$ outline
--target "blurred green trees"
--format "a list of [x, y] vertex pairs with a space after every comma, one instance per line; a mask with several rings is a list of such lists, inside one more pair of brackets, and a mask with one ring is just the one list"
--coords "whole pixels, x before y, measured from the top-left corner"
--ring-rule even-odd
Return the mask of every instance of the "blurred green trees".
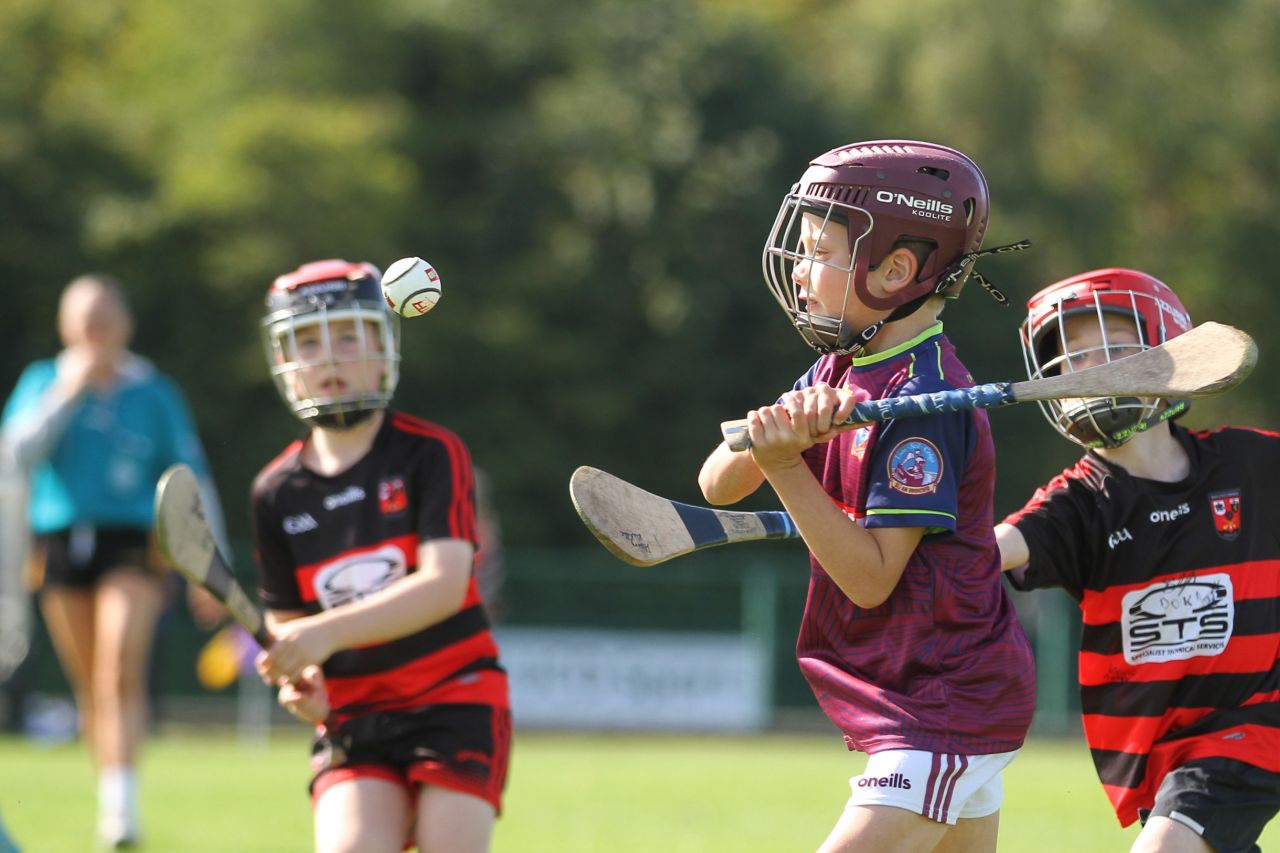
[[[715, 0], [549, 2], [545, 0], [330, 0], [326, 3], [13, 1], [0, 5], [0, 385], [6, 395], [26, 361], [54, 352], [53, 313], [60, 286], [84, 269], [110, 269], [127, 281], [140, 323], [136, 347], [178, 378], [190, 395], [224, 495], [233, 535], [242, 537], [249, 477], [298, 431], [267, 381], [256, 334], [262, 294], [273, 276], [320, 256], [370, 260], [384, 267], [401, 255], [424, 255], [442, 272], [446, 297], [437, 313], [403, 324], [405, 366], [398, 405], [460, 431], [493, 479], [507, 537], [520, 545], [584, 542], [565, 490], [574, 466], [591, 463], [671, 496], [693, 501], [697, 466], [717, 440], [717, 425], [787, 388], [812, 360], [759, 281], [759, 251], [779, 201], [810, 155], [859, 138], [921, 137], [963, 148], [984, 167], [993, 189], [990, 243], [1032, 237], [1034, 251], [987, 262], [983, 271], [1018, 304], [1046, 282], [1096, 266], [1138, 265], [1174, 285], [1197, 318], [1236, 323], [1261, 338], [1261, 367], [1242, 389], [1192, 413], [1192, 422], [1274, 424], [1275, 362], [1265, 337], [1280, 300], [1270, 280], [1279, 260], [1280, 19], [1266, 0], [1231, 2], [1074, 0], [1049, 6], [1016, 0], [890, 4], [843, 0], [738, 4]], [[1001, 459], [1000, 511], [1009, 509], [1074, 453], [1026, 406], [992, 415]], [[1002, 312], [974, 287], [944, 318], [979, 381], [1021, 377], [1016, 308]]]

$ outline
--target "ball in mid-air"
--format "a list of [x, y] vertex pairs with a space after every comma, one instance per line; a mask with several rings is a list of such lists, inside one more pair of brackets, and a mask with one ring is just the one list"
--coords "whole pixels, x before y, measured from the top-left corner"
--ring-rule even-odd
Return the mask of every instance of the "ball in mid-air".
[[442, 292], [440, 276], [431, 264], [419, 257], [409, 257], [395, 261], [387, 270], [382, 280], [382, 288], [385, 300], [392, 309], [404, 317], [419, 317], [431, 311], [439, 301]]

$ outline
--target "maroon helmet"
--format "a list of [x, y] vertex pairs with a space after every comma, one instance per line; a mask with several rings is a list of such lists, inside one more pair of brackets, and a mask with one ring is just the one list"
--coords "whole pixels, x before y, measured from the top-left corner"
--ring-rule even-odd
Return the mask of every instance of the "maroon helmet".
[[[1111, 361], [1164, 343], [1192, 329], [1191, 316], [1173, 291], [1159, 279], [1133, 269], [1107, 268], [1079, 274], [1049, 285], [1028, 300], [1028, 316], [1019, 331], [1028, 377], [1036, 379], [1073, 371], [1091, 353], [1097, 353], [1090, 361]], [[1130, 397], [1041, 401], [1040, 407], [1053, 427], [1070, 440], [1087, 447], [1117, 447], [1148, 427], [1179, 416], [1189, 408], [1189, 401]], [[1085, 316], [1097, 319], [1099, 344], [1085, 348], [1063, 346], [1066, 319]], [[1112, 341], [1103, 317], [1120, 316], [1131, 323], [1133, 341]]]
[[[387, 407], [398, 381], [399, 331], [397, 316], [388, 309], [381, 290], [381, 273], [373, 264], [333, 259], [308, 263], [275, 279], [266, 296], [267, 313], [262, 322], [264, 345], [272, 377], [280, 394], [293, 413], [305, 422], [336, 429], [349, 428], [366, 419], [373, 411]], [[380, 384], [376, 390], [336, 391], [308, 387], [299, 371], [337, 362], [383, 360]], [[355, 354], [336, 354], [330, 324], [342, 320], [351, 320], [360, 343]], [[304, 357], [297, 344], [297, 331], [315, 325], [320, 331], [323, 351], [315, 358]]]
[[[926, 142], [891, 140], [858, 143], [835, 149], [815, 158], [784, 200], [764, 250], [763, 265], [767, 285], [806, 342], [820, 352], [857, 352], [879, 329], [882, 324], [907, 316], [933, 294], [957, 298], [978, 257], [988, 220], [989, 201], [986, 180], [975, 162], [956, 150]], [[801, 219], [806, 212], [823, 218], [823, 227], [832, 219], [848, 227], [852, 263], [847, 270], [846, 306], [851, 293], [873, 311], [894, 310], [888, 318], [864, 330], [852, 330], [839, 318], [808, 313], [790, 273], [797, 262], [824, 263], [804, 253], [799, 237]], [[919, 268], [916, 282], [889, 298], [874, 297], [865, 284], [868, 270], [876, 267], [901, 240], [928, 247]], [[1026, 247], [1026, 243], [1000, 250]]]

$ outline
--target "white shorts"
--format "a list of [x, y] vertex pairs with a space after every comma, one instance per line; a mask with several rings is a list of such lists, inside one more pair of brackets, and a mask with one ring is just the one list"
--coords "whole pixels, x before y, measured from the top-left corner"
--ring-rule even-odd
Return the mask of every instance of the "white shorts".
[[884, 805], [906, 809], [938, 822], [954, 825], [957, 820], [985, 817], [998, 811], [1003, 801], [1001, 773], [1019, 752], [964, 756], [911, 750], [889, 750], [870, 755], [864, 773], [849, 780], [853, 794], [845, 806]]

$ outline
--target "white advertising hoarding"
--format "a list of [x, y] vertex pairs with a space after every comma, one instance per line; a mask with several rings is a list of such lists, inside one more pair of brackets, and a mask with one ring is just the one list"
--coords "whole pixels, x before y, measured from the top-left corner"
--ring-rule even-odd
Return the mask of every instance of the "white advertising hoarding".
[[767, 661], [760, 641], [741, 634], [577, 629], [504, 628], [497, 632], [503, 664], [509, 672], [516, 725], [565, 728], [736, 731], [756, 731], [768, 723]]

